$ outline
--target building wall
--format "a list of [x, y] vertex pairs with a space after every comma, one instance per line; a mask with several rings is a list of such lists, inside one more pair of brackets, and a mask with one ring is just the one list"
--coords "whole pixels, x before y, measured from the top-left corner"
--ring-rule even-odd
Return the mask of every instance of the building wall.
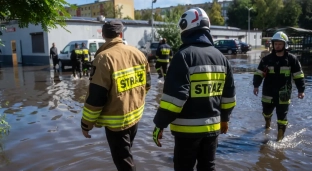
[[117, 6], [121, 6], [123, 7], [122, 10], [122, 18], [124, 18], [128, 16], [133, 19], [134, 19], [134, 0], [114, 0], [115, 7], [117, 4]]

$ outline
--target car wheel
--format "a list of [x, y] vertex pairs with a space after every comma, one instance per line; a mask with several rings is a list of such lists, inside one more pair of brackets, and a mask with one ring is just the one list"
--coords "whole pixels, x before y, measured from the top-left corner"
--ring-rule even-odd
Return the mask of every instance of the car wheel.
[[230, 55], [233, 53], [231, 49], [229, 49], [227, 53]]
[[64, 71], [65, 67], [62, 62], [63, 61], [59, 60], [59, 66], [63, 72], [63, 69]]

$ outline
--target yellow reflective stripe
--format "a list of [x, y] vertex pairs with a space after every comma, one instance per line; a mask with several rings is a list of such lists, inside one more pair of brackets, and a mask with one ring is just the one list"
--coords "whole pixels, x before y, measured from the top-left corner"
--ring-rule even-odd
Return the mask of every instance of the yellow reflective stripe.
[[273, 114], [273, 113], [266, 115], [268, 114], [263, 113], [263, 116], [266, 118], [271, 118]]
[[255, 72], [254, 75], [257, 75], [263, 77], [263, 74], [257, 73], [259, 72]]
[[175, 113], [180, 113], [182, 111], [182, 107], [177, 106], [171, 103], [164, 101], [161, 100], [160, 103], [160, 108], [168, 110]]
[[290, 76], [290, 71], [291, 73], [290, 69], [292, 68], [288, 67], [280, 67], [280, 74], [285, 74], [285, 76]]
[[196, 81], [211, 80], [225, 80], [226, 76], [226, 74], [224, 73], [194, 73], [196, 74], [192, 74], [190, 77], [191, 82], [192, 81]]
[[90, 59], [87, 57], [85, 57], [84, 60], [87, 61]]
[[304, 77], [304, 75], [302, 71], [298, 71], [300, 72], [293, 73], [293, 79], [305, 78]]
[[288, 121], [281, 120], [277, 120], [277, 123], [281, 125], [288, 125]]
[[227, 67], [226, 67], [222, 65], [200, 65], [198, 66], [194, 66], [189, 68], [189, 71], [190, 75], [191, 75], [195, 73], [215, 73], [220, 72], [227, 73]]
[[222, 103], [229, 103], [237, 101], [236, 100], [236, 96], [228, 98], [226, 97], [222, 97], [221, 102]]
[[139, 65], [129, 68], [118, 71], [117, 71], [112, 74], [114, 79], [118, 78], [117, 77], [125, 75], [132, 72], [143, 70], [145, 71], [145, 65]]
[[75, 53], [78, 54], [83, 54], [83, 51], [81, 50], [75, 50]]
[[273, 74], [272, 73], [274, 74], [275, 72], [274, 71], [274, 67], [270, 66], [272, 67], [268, 67], [269, 71], [269, 73]]
[[262, 98], [262, 102], [268, 103], [272, 103], [272, 101], [273, 97], [268, 96], [264, 96], [263, 94]]
[[279, 104], [290, 104], [291, 102], [290, 98], [288, 101], [283, 101], [279, 100]]
[[185, 126], [170, 124], [170, 127], [171, 131], [186, 133], [202, 133], [211, 132], [215, 132], [220, 130], [220, 123], [218, 123], [214, 124], [201, 126]]
[[169, 55], [170, 53], [170, 49], [166, 48], [164, 48], [160, 50], [163, 56], [164, 55]]
[[172, 56], [168, 57], [171, 59], [174, 57]]
[[90, 53], [89, 52], [88, 49], [83, 49], [83, 53], [86, 54]]
[[82, 117], [86, 120], [92, 122], [96, 121], [98, 118], [102, 110], [97, 111], [93, 111], [88, 109], [85, 107], [83, 109], [83, 115]]
[[169, 62], [169, 59], [157, 59], [158, 62]]
[[223, 91], [225, 81], [202, 81], [198, 82], [191, 82], [191, 96], [192, 98], [199, 97], [206, 97], [217, 96], [221, 96]]
[[236, 102], [233, 102], [231, 103], [222, 104], [224, 103], [221, 104], [221, 109], [228, 109], [232, 108], [236, 106]]
[[182, 107], [184, 105], [185, 101], [186, 100], [181, 100], [175, 97], [168, 95], [164, 93], [163, 94], [161, 98], [162, 101], [165, 101], [175, 105], [175, 106], [179, 106]]
[[104, 115], [100, 116], [98, 122], [97, 120], [97, 124], [104, 125], [102, 126], [107, 126], [113, 128], [118, 128], [125, 127], [132, 124], [141, 118], [143, 113], [144, 107], [144, 103], [141, 107], [128, 113], [121, 115]]

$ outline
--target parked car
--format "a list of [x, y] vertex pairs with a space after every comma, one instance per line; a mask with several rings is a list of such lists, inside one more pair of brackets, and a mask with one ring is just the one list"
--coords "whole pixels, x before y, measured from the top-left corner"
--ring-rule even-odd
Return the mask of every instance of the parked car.
[[[58, 54], [59, 62], [59, 66], [63, 71], [65, 68], [65, 66], [72, 66], [70, 58], [72, 49], [75, 49], [75, 43], [79, 44], [79, 47], [81, 47], [82, 43], [85, 43], [86, 47], [88, 48], [91, 55], [91, 61], [95, 60], [94, 59], [94, 56], [96, 52], [105, 42], [105, 40], [101, 39], [89, 39], [85, 40], [78, 40], [69, 42], [60, 52], [59, 56]], [[123, 40], [123, 42], [126, 46], [127, 44], [126, 40]]]
[[230, 39], [217, 39], [219, 40], [215, 40], [214, 43], [215, 48], [217, 48], [220, 52], [230, 54], [228, 55], [234, 54], [241, 53], [241, 48], [240, 44], [238, 40]]
[[145, 54], [146, 54], [146, 56], [149, 62], [151, 62], [151, 61], [156, 59], [156, 52], [159, 45], [159, 42], [154, 42], [152, 43], [148, 43], [147, 46], [141, 46], [140, 50]]
[[247, 52], [252, 50], [252, 49], [251, 45], [243, 42], [240, 42], [241, 49], [241, 53], [247, 53]]

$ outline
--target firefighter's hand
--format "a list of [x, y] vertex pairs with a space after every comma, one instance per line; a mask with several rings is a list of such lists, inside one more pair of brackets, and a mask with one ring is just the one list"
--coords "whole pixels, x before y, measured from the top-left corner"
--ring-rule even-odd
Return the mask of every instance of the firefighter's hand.
[[253, 91], [254, 95], [258, 96], [259, 88], [254, 88], [254, 90]]
[[221, 122], [221, 134], [226, 134], [228, 130], [228, 122]]
[[161, 147], [162, 146], [160, 142], [159, 143], [159, 139], [162, 139], [163, 129], [164, 128], [159, 128], [155, 126], [153, 133], [153, 139], [155, 143], [158, 147]]
[[89, 135], [89, 131], [86, 131], [82, 129], [82, 134], [87, 138], [91, 138], [91, 135]]
[[305, 95], [304, 93], [298, 93], [298, 97], [299, 99], [303, 99]]

